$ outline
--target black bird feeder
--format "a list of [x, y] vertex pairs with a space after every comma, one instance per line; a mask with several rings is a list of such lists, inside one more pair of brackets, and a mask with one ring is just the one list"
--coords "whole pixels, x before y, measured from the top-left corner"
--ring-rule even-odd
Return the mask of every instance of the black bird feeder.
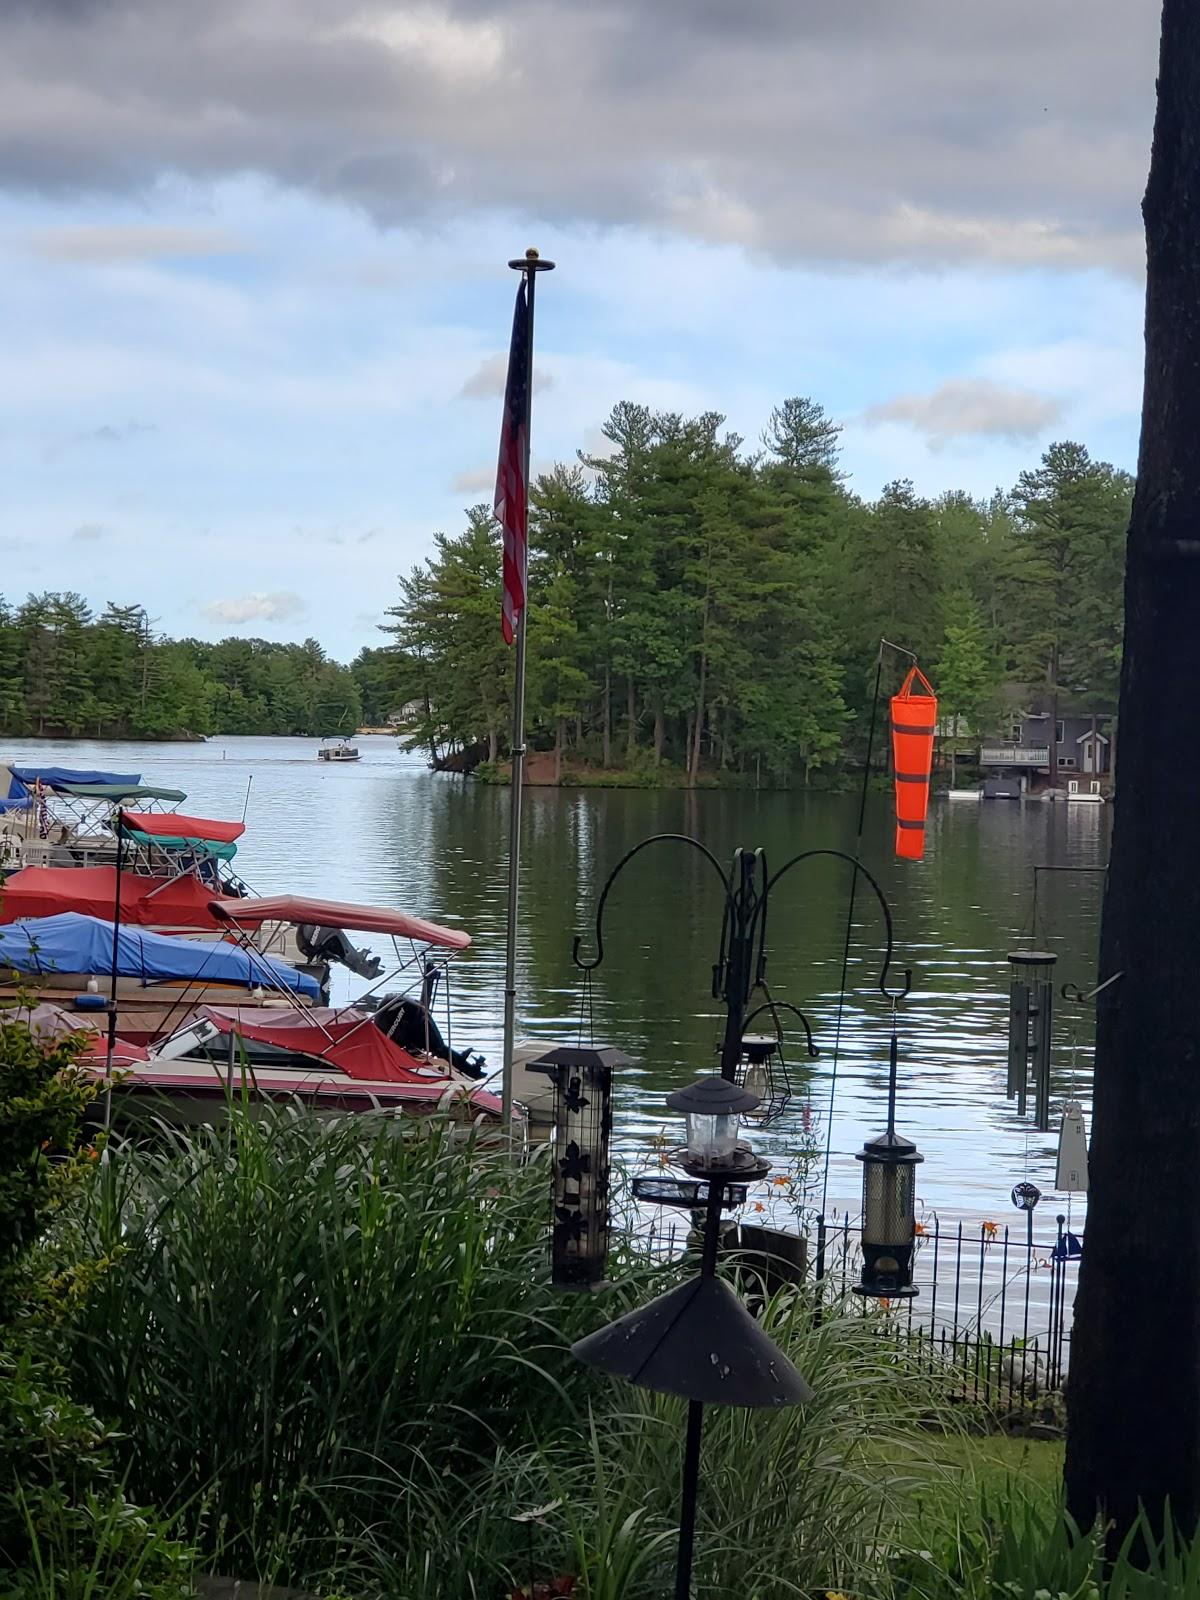
[[604, 1282], [609, 1235], [610, 1141], [612, 1125], [612, 1076], [615, 1068], [629, 1064], [631, 1059], [615, 1048], [559, 1046], [529, 1064], [531, 1070], [546, 1073], [554, 1084], [552, 1283], [561, 1289], [592, 1290]]
[[911, 1298], [920, 1293], [913, 1283], [916, 1230], [916, 1166], [924, 1160], [914, 1143], [896, 1130], [895, 1119], [898, 1061], [898, 1041], [893, 1020], [889, 1061], [888, 1123], [885, 1132], [866, 1143], [856, 1158], [863, 1163], [862, 1236], [863, 1267], [860, 1280], [853, 1293], [872, 1298]]

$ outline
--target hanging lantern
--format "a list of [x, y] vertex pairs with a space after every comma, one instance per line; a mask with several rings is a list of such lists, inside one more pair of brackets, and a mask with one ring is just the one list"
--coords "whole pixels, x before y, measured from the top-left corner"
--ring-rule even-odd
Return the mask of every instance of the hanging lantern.
[[612, 1077], [614, 1069], [630, 1064], [630, 1059], [616, 1048], [559, 1046], [529, 1064], [529, 1070], [546, 1073], [554, 1086], [552, 1171], [553, 1175], [552, 1281], [556, 1287], [567, 1289], [593, 1289], [603, 1284], [609, 1236], [609, 1149], [612, 1121]]
[[680, 1153], [679, 1164], [691, 1175], [712, 1175], [739, 1171], [757, 1162], [748, 1146], [737, 1138], [742, 1116], [757, 1109], [760, 1102], [756, 1095], [717, 1075], [711, 1075], [665, 1097], [669, 1109], [684, 1112], [686, 1119], [686, 1148]]
[[776, 1077], [782, 1078], [786, 1083], [786, 1070], [783, 1063], [780, 1040], [774, 1035], [746, 1034], [741, 1041], [741, 1059], [739, 1069], [739, 1080], [742, 1088], [757, 1098], [760, 1104], [742, 1113], [746, 1118], [757, 1122], [769, 1120], [774, 1111], [776, 1096]]
[[[929, 682], [914, 662], [899, 691], [891, 700], [891, 707], [896, 819], [895, 852], [898, 858], [918, 861], [923, 858], [934, 740], [937, 721], [937, 697]], [[918, 679], [924, 690], [923, 694], [914, 693], [914, 686]]]
[[1035, 1094], [1035, 1126], [1041, 1131], [1050, 1131], [1050, 1080], [1053, 971], [1057, 956], [1050, 952], [1023, 951], [1011, 953], [1008, 958], [1011, 966], [1007, 1092], [1010, 1098], [1016, 1096], [1018, 1115], [1026, 1114], [1029, 1081], [1032, 1075]]

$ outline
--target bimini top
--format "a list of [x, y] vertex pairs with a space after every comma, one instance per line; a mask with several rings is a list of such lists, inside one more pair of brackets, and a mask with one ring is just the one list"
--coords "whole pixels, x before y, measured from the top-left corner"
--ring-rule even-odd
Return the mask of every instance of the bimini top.
[[135, 843], [167, 849], [191, 851], [229, 860], [236, 852], [236, 841], [245, 833], [245, 824], [241, 822], [191, 817], [176, 813], [121, 812], [119, 820], [121, 831]]
[[196, 1013], [211, 1022], [220, 1032], [271, 1045], [283, 1051], [318, 1058], [358, 1082], [403, 1084], [412, 1088], [413, 1097], [437, 1101], [449, 1091], [456, 1091], [480, 1109], [499, 1113], [502, 1101], [490, 1091], [423, 1070], [412, 1056], [375, 1026], [366, 1014], [350, 1009], [313, 1008], [306, 1011], [264, 1008], [253, 1017], [219, 1007], [203, 1006]]
[[99, 785], [118, 785], [127, 789], [137, 787], [141, 781], [141, 774], [120, 774], [94, 770], [72, 769], [53, 767], [20, 767], [14, 766], [9, 769], [14, 779], [29, 787], [40, 781], [44, 787], [55, 789], [68, 784]]
[[217, 900], [211, 903], [212, 914], [220, 921], [251, 927], [274, 921], [367, 932], [379, 932], [412, 939], [423, 944], [461, 950], [471, 945], [471, 938], [465, 931], [452, 929], [390, 909], [336, 902], [291, 895], [269, 897]]
[[[288, 990], [311, 997], [320, 995], [317, 981], [293, 967], [226, 940], [201, 941], [120, 926], [116, 939], [117, 976], [137, 978], [147, 985], [188, 980]], [[72, 912], [0, 927], [0, 968], [31, 974], [104, 974], [111, 971], [113, 952], [113, 922]]]
[[8, 768], [10, 779], [8, 796], [0, 800], [0, 812], [24, 810], [29, 809], [33, 787], [40, 782], [44, 788], [56, 791], [69, 784], [101, 785], [119, 785], [127, 788], [140, 786], [140, 774], [117, 774], [94, 770], [41, 767], [12, 766]]
[[185, 791], [141, 784], [60, 782], [54, 785], [55, 792], [79, 798], [106, 800], [119, 803], [123, 801], [149, 799], [172, 803], [180, 803], [186, 799]]
[[[111, 920], [115, 908], [116, 871], [114, 866], [78, 867], [45, 867], [28, 866], [8, 876], [0, 896], [0, 924], [49, 917], [68, 911]], [[120, 923], [165, 928], [212, 930], [226, 925], [212, 915], [213, 889], [190, 873], [171, 878], [124, 873], [121, 880]]]

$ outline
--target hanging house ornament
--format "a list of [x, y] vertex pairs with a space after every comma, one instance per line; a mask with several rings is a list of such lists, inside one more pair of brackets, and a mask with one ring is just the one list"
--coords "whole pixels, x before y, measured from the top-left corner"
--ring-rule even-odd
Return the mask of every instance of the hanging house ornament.
[[529, 1064], [531, 1070], [550, 1076], [554, 1090], [554, 1129], [551, 1161], [553, 1170], [551, 1250], [552, 1283], [561, 1289], [590, 1290], [603, 1285], [609, 1238], [610, 1158], [609, 1152], [612, 1124], [612, 1080], [614, 1069], [630, 1064], [630, 1058], [615, 1048], [559, 1046]]
[[1059, 1193], [1087, 1193], [1089, 1185], [1087, 1138], [1082, 1106], [1078, 1101], [1071, 1100], [1065, 1105], [1061, 1121], [1056, 1171], [1055, 1190]]

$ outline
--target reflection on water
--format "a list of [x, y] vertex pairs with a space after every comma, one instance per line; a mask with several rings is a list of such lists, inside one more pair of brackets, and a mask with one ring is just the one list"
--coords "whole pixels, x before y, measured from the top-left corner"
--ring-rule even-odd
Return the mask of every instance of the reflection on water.
[[[595, 1036], [640, 1058], [618, 1090], [618, 1138], [632, 1150], [665, 1125], [662, 1096], [691, 1076], [712, 1069], [721, 1016], [709, 988], [720, 928], [720, 886], [700, 855], [665, 844], [640, 854], [615, 888], [606, 918], [606, 958], [587, 998], [570, 958], [577, 932], [590, 950], [596, 896], [610, 867], [645, 834], [662, 831], [694, 832], [725, 864], [736, 845], [763, 847], [773, 867], [803, 849], [853, 849], [857, 802], [847, 795], [537, 790], [529, 792], [521, 885], [520, 1019], [523, 1032], [552, 1039], [575, 1033], [586, 1012]], [[888, 797], [871, 800], [864, 857], [893, 905], [899, 966], [913, 966], [913, 993], [901, 1008], [901, 1125], [927, 1157], [919, 1178], [923, 1202], [944, 1215], [1008, 1217], [1011, 1185], [1027, 1175], [1043, 1189], [1050, 1213], [1056, 1136], [1033, 1132], [1004, 1097], [1008, 950], [1032, 929], [1034, 864], [1097, 866], [1107, 860], [1109, 807], [935, 802], [923, 864], [894, 861]], [[508, 793], [430, 772], [384, 737], [363, 737], [361, 763], [336, 767], [315, 760], [317, 741], [226, 738], [195, 745], [22, 742], [3, 752], [14, 761], [139, 770], [150, 780], [186, 789], [191, 813], [239, 817], [248, 791], [248, 830], [235, 863], [257, 892], [295, 891], [391, 904], [469, 929], [475, 942], [453, 969], [454, 1043], [479, 1048], [498, 1064], [501, 1039]], [[803, 865], [778, 887], [770, 909], [769, 976], [773, 993], [806, 1011], [822, 1054], [793, 1070], [825, 1129], [849, 875], [845, 865], [827, 861]], [[882, 1125], [890, 1011], [876, 990], [884, 933], [873, 896], [859, 893], [833, 1118], [830, 1203], [854, 1204], [860, 1178], [854, 1151]], [[1058, 952], [1057, 982], [1093, 980], [1102, 893], [1098, 875], [1044, 874], [1039, 887], [1037, 943]], [[1054, 1106], [1074, 1087], [1087, 1108], [1090, 1098], [1092, 1013], [1058, 1004]], [[761, 1137], [782, 1159], [798, 1134], [800, 1107]], [[387, 940], [362, 938], [386, 956]]]

